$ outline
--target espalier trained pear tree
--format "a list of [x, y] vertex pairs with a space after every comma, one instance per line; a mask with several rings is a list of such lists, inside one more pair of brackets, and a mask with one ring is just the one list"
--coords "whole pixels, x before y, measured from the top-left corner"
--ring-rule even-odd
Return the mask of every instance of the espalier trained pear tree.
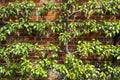
[[[57, 74], [56, 80], [119, 80], [120, 78], [120, 67], [115, 65], [115, 61], [119, 60], [120, 58], [120, 45], [115, 43], [119, 40], [120, 24], [120, 18], [118, 18], [120, 15], [120, 1], [118, 0], [90, 0], [87, 2], [83, 2], [79, 0], [68, 0], [64, 2], [60, 3], [55, 3], [51, 1], [48, 1], [39, 7], [36, 7], [36, 4], [31, 0], [26, 0], [22, 2], [19, 2], [19, 0], [16, 0], [16, 1], [12, 3], [8, 3], [8, 5], [6, 6], [0, 6], [0, 18], [2, 22], [3, 24], [5, 24], [0, 26], [0, 42], [4, 41], [8, 41], [7, 40], [10, 35], [14, 35], [19, 30], [23, 30], [27, 31], [28, 35], [31, 35], [34, 31], [39, 37], [41, 33], [43, 37], [44, 36], [49, 32], [51, 34], [58, 34], [58, 39], [57, 37], [58, 43], [56, 44], [49, 44], [45, 46], [36, 43], [34, 44], [26, 42], [15, 42], [11, 44], [9, 43], [1, 44], [0, 47], [0, 61], [3, 61], [4, 63], [0, 62], [0, 79], [3, 80], [30, 80], [28, 79], [37, 80], [43, 80], [49, 76], [50, 71]], [[76, 49], [73, 51], [69, 50], [69, 43], [75, 38], [79, 38], [86, 35], [86, 34], [90, 34], [95, 32], [97, 37], [97, 33], [101, 33], [105, 35], [105, 38], [113, 38], [113, 40], [114, 44], [105, 44], [97, 39], [93, 37], [90, 41], [88, 40], [83, 40], [79, 39], [77, 42]], [[89, 57], [90, 55], [97, 56], [98, 56], [105, 59], [109, 59], [109, 62], [105, 62], [105, 61], [99, 64], [91, 64], [91, 61], [86, 62], [81, 58], [85, 57]], [[57, 55], [61, 52], [64, 53], [66, 56], [64, 63], [60, 64], [58, 64], [56, 58], [60, 56]], [[55, 18], [54, 20], [46, 20], [45, 18], [46, 14], [51, 10], [53, 14], [57, 12], [58, 13]], [[33, 15], [40, 16], [42, 20], [32, 21], [31, 21], [32, 12], [36, 13]], [[39, 58], [38, 58], [34, 61], [33, 62], [30, 58], [30, 53], [35, 54], [40, 54]], [[51, 57], [47, 57], [45, 56], [50, 53], [52, 53]], [[109, 16], [113, 18], [109, 19], [104, 18], [109, 15]], [[93, 18], [95, 19], [90, 18], [93, 16], [100, 16], [97, 18]], [[65, 45], [64, 49], [60, 49], [62, 45]], [[74, 16], [78, 16], [81, 15], [79, 19], [75, 19], [78, 18]], [[17, 61], [13, 60], [17, 57]], [[83, 15], [84, 19], [81, 18]]]

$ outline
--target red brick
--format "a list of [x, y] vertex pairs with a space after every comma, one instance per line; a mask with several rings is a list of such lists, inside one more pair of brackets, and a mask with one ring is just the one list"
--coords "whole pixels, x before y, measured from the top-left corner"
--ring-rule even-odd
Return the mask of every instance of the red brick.
[[24, 39], [25, 42], [34, 41], [37, 39], [33, 36], [26, 36]]

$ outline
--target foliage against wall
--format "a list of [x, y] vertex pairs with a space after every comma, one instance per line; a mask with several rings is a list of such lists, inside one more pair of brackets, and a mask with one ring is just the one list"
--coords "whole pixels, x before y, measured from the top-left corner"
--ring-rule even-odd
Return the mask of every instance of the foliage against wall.
[[[11, 34], [16, 34], [17, 30], [21, 30], [22, 29], [27, 31], [28, 35], [31, 35], [35, 31], [37, 35], [42, 34], [44, 37], [48, 32], [52, 34], [58, 34], [58, 43], [57, 45], [53, 44], [51, 44], [44, 46], [36, 43], [36, 44], [27, 43], [23, 42], [9, 44], [5, 44], [0, 46], [0, 60], [6, 62], [4, 63], [0, 63], [0, 78], [4, 80], [12, 80], [17, 76], [19, 76], [18, 80], [22, 80], [31, 79], [36, 80], [42, 78], [48, 77], [49, 73], [51, 71], [55, 72], [59, 74], [58, 76], [59, 76], [57, 80], [60, 79], [67, 80], [65, 79], [76, 80], [81, 80], [92, 79], [90, 80], [96, 79], [100, 80], [102, 79], [106, 80], [110, 78], [112, 78], [118, 80], [120, 76], [120, 67], [116, 66], [110, 62], [108, 63], [105, 62], [96, 66], [89, 63], [85, 63], [81, 60], [79, 59], [85, 56], [94, 55], [100, 56], [106, 59], [113, 57], [120, 59], [120, 47], [118, 44], [117, 46], [110, 44], [103, 44], [99, 40], [93, 39], [92, 38], [92, 42], [79, 40], [78, 43], [77, 47], [75, 52], [71, 52], [68, 47], [69, 43], [73, 38], [77, 38], [83, 36], [84, 34], [97, 33], [101, 33], [101, 32], [108, 37], [113, 37], [117, 35], [115, 34], [119, 34], [120, 24], [120, 23], [119, 19], [116, 19], [116, 16], [120, 15], [120, 4], [119, 0], [109, 0], [111, 1], [103, 0], [90, 0], [87, 2], [82, 3], [78, 0], [70, 0], [66, 2], [62, 3], [58, 3], [49, 2], [49, 1], [45, 3], [40, 7], [36, 7], [35, 3], [29, 0], [30, 1], [24, 1], [20, 3], [19, 1], [15, 1], [14, 3], [10, 3], [6, 6], [0, 6], [0, 18], [4, 24], [5, 25], [0, 27], [0, 40], [1, 42], [7, 40], [8, 36], [13, 35]], [[66, 53], [66, 58], [64, 63], [62, 64], [57, 64], [57, 60], [56, 59], [60, 51]], [[51, 10], [54, 15], [57, 11], [57, 13], [56, 17], [52, 20], [46, 20], [45, 18], [46, 14]], [[41, 20], [37, 21], [32, 21], [30, 17], [31, 17], [32, 12], [35, 12], [36, 17], [37, 16], [41, 16]], [[37, 55], [39, 54], [39, 55], [35, 61], [30, 60], [30, 53]], [[83, 13], [84, 19], [76, 19], [76, 13], [80, 15], [82, 13]], [[108, 15], [113, 17], [111, 18], [113, 19], [105, 19], [104, 17]], [[92, 16], [97, 16], [101, 18], [99, 19], [91, 19]], [[66, 46], [65, 47], [65, 51], [61, 50], [60, 46], [62, 45]], [[49, 57], [45, 56], [49, 53], [52, 53], [51, 57]]]

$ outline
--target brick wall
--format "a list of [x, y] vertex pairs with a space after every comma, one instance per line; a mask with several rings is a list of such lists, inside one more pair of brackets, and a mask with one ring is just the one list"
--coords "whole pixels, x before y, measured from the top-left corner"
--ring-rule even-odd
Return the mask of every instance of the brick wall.
[[[8, 37], [6, 41], [2, 41], [0, 44], [10, 43], [19, 42], [29, 42], [34, 44], [37, 43], [43, 45], [54, 44], [58, 44], [58, 34], [53, 34], [49, 33], [49, 30], [48, 33], [45, 35], [36, 35], [36, 33], [34, 32], [30, 35], [29, 36], [25, 30], [19, 30], [15, 33], [17, 34], [13, 34]], [[69, 47], [68, 45], [70, 52], [74, 52], [76, 50], [76, 46], [78, 41], [81, 40], [91, 41], [93, 37], [94, 38], [97, 39], [103, 43], [106, 44], [113, 44], [113, 38], [106, 38], [104, 34], [102, 32], [100, 33], [94, 33], [86, 34], [76, 38], [73, 38], [69, 43]], [[94, 56], [90, 55], [89, 57], [83, 57], [82, 60], [85, 61], [90, 60], [92, 64], [99, 63], [101, 63], [105, 61], [110, 61], [112, 60], [107, 60], [102, 58], [98, 56]], [[91, 19], [95, 19], [99, 20], [106, 19], [110, 20], [108, 19], [113, 19], [113, 17], [108, 15], [104, 16], [95, 16], [96, 15], [89, 17], [90, 20]], [[55, 19], [58, 12], [57, 12], [53, 14], [51, 13], [53, 12], [48, 12], [46, 16], [45, 15], [45, 20], [51, 20]], [[65, 58], [65, 54], [66, 53], [62, 52], [58, 54], [60, 56], [57, 58], [58, 62], [59, 63], [63, 63]], [[82, 13], [80, 14], [74, 14], [76, 15], [72, 17], [72, 19], [76, 19], [76, 20], [80, 19], [83, 20], [87, 20], [88, 18], [86, 18], [82, 15]], [[37, 21], [41, 20], [41, 17], [39, 16], [34, 16], [32, 15], [31, 17], [31, 21]], [[5, 5], [9, 2], [13, 2], [16, 0], [2, 0], [1, 2], [0, 0], [0, 4]], [[42, 2], [46, 1], [44, 0], [34, 0], [32, 1], [36, 2], [36, 4], [37, 6], [41, 6], [42, 4]], [[31, 53], [30, 54], [31, 57], [29, 57], [33, 60], [37, 58], [33, 56], [36, 56]], [[62, 1], [63, 0], [53, 0], [58, 3]], [[65, 50], [64, 51], [65, 47], [65, 46], [61, 46], [61, 48], [64, 52]], [[120, 61], [118, 61], [117, 65], [120, 65]], [[87, 1], [89, 0], [81, 0], [82, 2]], [[117, 18], [120, 19], [119, 15]], [[20, 1], [25, 1], [23, 0], [22, 0]], [[48, 55], [49, 57], [49, 54]]]
[[[60, 43], [58, 41], [58, 34], [50, 34], [48, 30], [48, 33], [45, 35], [36, 35], [36, 32], [34, 32], [30, 35], [28, 35], [27, 31], [23, 30], [19, 30], [15, 33], [17, 34], [13, 34], [8, 37], [6, 41], [2, 41], [1, 40], [0, 45], [12, 43], [17, 42], [29, 42], [34, 44], [37, 43], [41, 45], [45, 45], [43, 46], [50, 44], [56, 44]], [[104, 34], [105, 33], [99, 32], [101, 33], [95, 33], [85, 34], [79, 37], [75, 38], [72, 39], [69, 43], [68, 47], [71, 53], [72, 52], [76, 51], [76, 46], [78, 41], [81, 40], [91, 41], [93, 37], [94, 38], [97, 39], [104, 44], [113, 44], [113, 38], [106, 38]], [[94, 19], [99, 20], [108, 19], [106, 20], [115, 18], [119, 20], [120, 20], [120, 15], [118, 15], [115, 17], [109, 15], [103, 16], [95, 16], [95, 15], [88, 18], [87, 18], [81, 13], [82, 14], [76, 13], [75, 15], [71, 17], [71, 19], [80, 20]], [[105, 61], [108, 62], [112, 60], [109, 60], [102, 58], [98, 56], [89, 55], [91, 56], [87, 57], [83, 57], [82, 59], [85, 63], [89, 59], [92, 64], [101, 63]], [[54, 20], [58, 14], [57, 10], [56, 13], [53, 14], [52, 12], [48, 12], [46, 15], [44, 19], [47, 20]], [[57, 55], [59, 56], [58, 59], [57, 57], [58, 63], [63, 63], [65, 59], [65, 52], [62, 52]], [[41, 17], [40, 16], [36, 16], [32, 15], [31, 17], [31, 21], [37, 21], [41, 20]], [[16, 0], [1, 0], [0, 3], [2, 5], [7, 5], [9, 1], [10, 2], [14, 2]], [[43, 4], [41, 3], [45, 1], [46, 0], [34, 0], [34, 3], [35, 1], [37, 6], [41, 6]], [[38, 58], [36, 57], [40, 55], [38, 54], [37, 56], [31, 53], [29, 53], [30, 55], [30, 59], [34, 61], [34, 60]], [[61, 2], [63, 0], [53, 0], [57, 3]], [[61, 46], [61, 50], [65, 51], [65, 46]], [[55, 76], [53, 75], [48, 77], [52, 80]], [[120, 65], [120, 60], [119, 62], [118, 60], [116, 65]], [[87, 0], [81, 0], [81, 1], [85, 2], [83, 1], [89, 1]], [[4, 61], [0, 61], [0, 63], [4, 63]], [[2, 24], [2, 22], [0, 19], [0, 24]], [[50, 55], [51, 54], [46, 55], [49, 57]], [[16, 58], [15, 61], [18, 61]], [[20, 0], [23, 1], [25, 0]], [[79, 56], [78, 57], [79, 59]]]
[[[15, 33], [17, 34], [13, 34], [8, 37], [6, 41], [2, 41], [1, 44], [9, 43], [20, 42], [29, 42], [34, 44], [37, 43], [43, 45], [54, 44], [58, 44], [58, 34], [53, 34], [49, 33], [49, 30], [48, 33], [45, 35], [36, 35], [36, 34], [34, 31], [31, 35], [27, 35], [29, 34], [24, 30], [19, 30]], [[79, 40], [85, 40], [90, 41], [94, 38], [100, 40], [102, 43], [107, 44], [113, 44], [113, 39], [111, 38], [106, 38], [104, 34], [100, 32], [101, 33], [94, 33], [86, 34], [76, 38], [73, 38], [69, 43], [69, 47], [68, 45], [70, 52], [74, 52], [76, 49], [76, 45]], [[99, 20], [107, 19], [108, 20], [113, 19], [113, 16], [105, 15], [107, 16], [95, 16], [95, 15], [88, 18], [87, 19], [84, 15], [83, 17], [83, 13], [79, 14], [80, 13], [76, 13], [71, 19], [82, 20], [92, 19]], [[53, 14], [50, 10], [46, 15], [45, 18], [45, 20], [53, 20], [55, 19], [57, 14], [58, 14], [57, 10], [56, 13]], [[47, 0], [32, 0], [36, 3], [37, 7], [42, 5], [42, 3], [43, 3]], [[37, 21], [41, 20], [41, 17], [40, 16], [36, 16], [32, 15], [31, 17], [31, 21]], [[59, 56], [58, 61], [62, 62], [63, 60], [64, 62], [64, 58], [65, 54], [63, 51], [62, 53], [59, 53]], [[92, 63], [97, 63], [94, 61], [96, 61], [100, 60], [100, 59], [95, 56], [93, 57], [88, 57], [88, 60], [91, 60]], [[13, 2], [16, 0], [1, 0], [0, 3], [0, 4], [4, 4], [5, 5], [9, 3], [7, 2]], [[64, 3], [64, 0], [50, 0], [57, 3], [61, 2], [60, 3], [63, 1]], [[64, 48], [65, 50], [65, 46], [61, 46], [61, 49], [64, 51], [65, 51]], [[89, 0], [87, 0], [80, 0], [80, 2], [85, 2]], [[100, 61], [104, 61], [104, 59], [103, 59]], [[21, 0], [19, 1], [23, 1], [25, 0]], [[87, 58], [83, 58], [83, 60], [85, 59]]]

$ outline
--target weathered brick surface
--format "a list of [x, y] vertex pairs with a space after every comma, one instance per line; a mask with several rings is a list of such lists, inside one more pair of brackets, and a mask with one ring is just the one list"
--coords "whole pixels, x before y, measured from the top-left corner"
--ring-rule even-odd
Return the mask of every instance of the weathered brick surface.
[[[55, 44], [56, 46], [59, 43], [58, 38], [58, 34], [52, 34], [48, 33], [45, 35], [36, 35], [34, 31], [32, 35], [28, 35], [27, 31], [23, 30], [18, 30], [14, 35], [10, 35], [7, 39], [7, 41], [2, 41], [0, 44], [10, 43], [19, 42], [29, 42], [34, 44], [37, 43], [41, 45]], [[102, 33], [91, 33], [89, 34], [85, 34], [79, 37], [75, 38], [74, 38], [69, 42], [69, 46], [68, 47], [71, 53], [72, 52], [76, 51], [76, 46], [78, 41], [81, 40], [91, 41], [93, 38], [97, 39], [104, 44], [113, 44], [113, 39], [111, 38], [106, 38], [104, 34]], [[76, 13], [75, 15], [71, 17], [71, 20], [75, 19], [76, 21], [79, 20], [93, 19], [97, 20], [101, 20], [105, 19], [109, 20], [120, 19], [120, 15], [117, 16], [117, 18], [113, 16], [109, 15], [103, 16], [98, 16], [94, 15], [87, 18], [84, 15], [83, 17], [83, 13]], [[90, 55], [89, 57], [82, 57], [82, 60], [85, 62], [89, 60], [93, 64], [101, 63], [105, 61], [108, 62], [112, 60], [108, 60], [98, 56], [94, 56]], [[57, 12], [53, 14], [51, 11], [49, 11], [44, 18], [44, 20], [55, 20], [59, 12], [55, 11]], [[65, 54], [66, 53], [62, 52], [58, 54], [59, 57], [57, 59], [59, 64], [60, 63], [64, 63], [65, 58]], [[35, 54], [31, 53], [29, 53], [30, 57], [30, 60], [33, 61], [39, 58], [40, 58], [41, 54], [39, 53]], [[33, 13], [30, 19], [32, 20], [30, 21], [38, 21], [42, 19], [40, 16], [35, 16], [33, 11]], [[37, 3], [36, 4], [37, 6], [41, 6], [46, 0], [32, 0]], [[2, 5], [6, 5], [8, 2], [12, 2], [15, 0], [4, 0], [2, 1], [0, 0], [0, 4]], [[65, 46], [61, 46], [61, 50], [65, 51]], [[12, 60], [15, 62], [17, 62], [20, 61], [16, 58]], [[58, 3], [64, 0], [55, 0], [56, 3]], [[54, 75], [50, 75], [49, 77], [50, 79], [48, 80], [52, 80], [51, 77], [55, 77]], [[1, 60], [0, 59], [0, 63], [5, 63], [5, 61]], [[81, 2], [85, 2], [89, 0], [80, 0]], [[118, 64], [116, 65], [120, 65], [120, 61], [117, 61]], [[47, 57], [50, 57], [51, 55], [52, 54], [48, 54]], [[0, 19], [0, 23], [2, 22]], [[78, 58], [80, 58], [79, 55]], [[25, 0], [20, 0], [23, 1]]]
[[[23, 42], [29, 42], [35, 44], [33, 43], [37, 43], [41, 45], [56, 44], [58, 44], [59, 43], [58, 38], [58, 34], [52, 34], [48, 33], [45, 35], [36, 35], [34, 31], [31, 35], [28, 35], [27, 31], [23, 30], [17, 30], [15, 34], [11, 35], [7, 38], [7, 41], [3, 41], [2, 43], [4, 44], [5, 43]], [[99, 40], [104, 44], [113, 44], [113, 42], [112, 38], [106, 38], [104, 34], [102, 33], [91, 33], [89, 34], [85, 34], [79, 37], [75, 38], [74, 38], [69, 42], [69, 46], [68, 47], [71, 53], [72, 52], [76, 51], [76, 46], [78, 41], [81, 40], [91, 41], [94, 38]], [[110, 15], [102, 16], [95, 15], [88, 17], [82, 16], [85, 14], [81, 13], [77, 13], [71, 17], [71, 20], [75, 19], [76, 21], [79, 20], [93, 19], [97, 20], [101, 20], [105, 19], [109, 20], [113, 20], [113, 18], [117, 19], [115, 17]], [[50, 11], [45, 15], [44, 20], [55, 20], [57, 16], [60, 13], [57, 11], [54, 13], [51, 12], [53, 11]], [[35, 15], [35, 11], [33, 11], [33, 13], [31, 15], [31, 21], [39, 21], [43, 19], [39, 16], [35, 16], [34, 13]], [[37, 6], [41, 6], [46, 0], [33, 0], [36, 4]], [[5, 3], [7, 4], [8, 2], [12, 2], [15, 0], [4, 0], [6, 1], [2, 0], [4, 1], [0, 1], [1, 4], [5, 4]], [[63, 0], [53, 0], [57, 3], [64, 1], [63, 2], [65, 1]], [[65, 46], [61, 46], [61, 48], [64, 52], [65, 50]], [[80, 2], [86, 2], [89, 0], [80, 0]], [[60, 58], [58, 58], [61, 60], [64, 60]], [[23, 1], [25, 0], [21, 0], [19, 1]]]

